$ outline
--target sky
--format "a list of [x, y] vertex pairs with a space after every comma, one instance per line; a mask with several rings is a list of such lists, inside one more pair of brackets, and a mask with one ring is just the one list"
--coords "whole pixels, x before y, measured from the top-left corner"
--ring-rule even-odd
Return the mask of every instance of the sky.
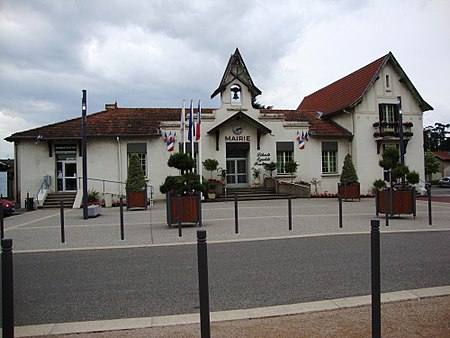
[[13, 133], [81, 116], [81, 94], [84, 88], [88, 92], [88, 115], [103, 110], [105, 104], [117, 102], [119, 107], [181, 107], [182, 99], [202, 100], [202, 107], [219, 107], [218, 96], [211, 100], [210, 96], [219, 85], [230, 56], [238, 47], [255, 84], [263, 93], [257, 98], [260, 103], [282, 109], [295, 109], [304, 97], [375, 60], [391, 51], [421, 95], [435, 109], [424, 113], [424, 127], [436, 122], [450, 123], [450, 0], [307, 0], [252, 0], [188, 0], [0, 0], [0, 158], [14, 158], [13, 144], [3, 140]]

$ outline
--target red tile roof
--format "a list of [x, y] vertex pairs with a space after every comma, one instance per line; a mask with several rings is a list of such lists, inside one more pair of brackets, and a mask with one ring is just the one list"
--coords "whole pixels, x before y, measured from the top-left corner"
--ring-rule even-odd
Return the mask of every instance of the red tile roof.
[[375, 79], [380, 70], [385, 63], [389, 54], [380, 58], [366, 66], [317, 91], [312, 94], [305, 97], [298, 107], [299, 110], [314, 110], [322, 112], [324, 116], [338, 112], [343, 109], [352, 107], [358, 103]]
[[285, 116], [285, 121], [290, 122], [309, 122], [310, 127], [309, 128], [310, 134], [313, 136], [321, 136], [344, 137], [350, 137], [352, 136], [351, 132], [335, 123], [334, 121], [330, 120], [325, 120], [321, 119], [315, 111], [289, 110], [262, 109], [260, 113], [283, 113]]
[[323, 88], [305, 97], [298, 107], [298, 110], [312, 110], [322, 112], [325, 118], [332, 115], [339, 113], [344, 109], [350, 109], [357, 105], [363, 98], [366, 93], [377, 79], [381, 70], [390, 60], [394, 67], [399, 73], [402, 81], [411, 92], [418, 102], [423, 111], [434, 109], [429, 104], [424, 101], [396, 60], [391, 52], [386, 55]]
[[[116, 108], [88, 115], [87, 118], [87, 137], [94, 137], [140, 136], [158, 136], [157, 130], [162, 121], [179, 121], [181, 110], [180, 108]], [[22, 139], [36, 139], [39, 135], [41, 140], [48, 140], [81, 139], [82, 135], [82, 126], [81, 117], [25, 131], [15, 133], [4, 140], [11, 141]], [[281, 113], [285, 115], [285, 121], [298, 121], [309, 122], [311, 135], [322, 136], [351, 137], [351, 133], [347, 130], [339, 126], [332, 121], [320, 119], [316, 112], [308, 111], [262, 109], [261, 113]], [[214, 108], [202, 108], [202, 113], [212, 113]]]
[[[176, 121], [180, 119], [181, 108], [116, 108], [92, 114], [87, 116], [87, 136], [94, 136], [98, 137], [111, 136], [143, 136], [158, 135], [157, 130], [162, 121]], [[82, 135], [82, 126], [81, 117], [41, 127], [13, 134], [4, 140], [11, 141], [22, 138], [35, 138], [40, 135], [45, 139], [81, 139]], [[202, 112], [212, 112], [213, 109], [203, 108]]]
[[433, 151], [432, 153], [441, 160], [444, 161], [450, 161], [450, 152], [440, 151]]

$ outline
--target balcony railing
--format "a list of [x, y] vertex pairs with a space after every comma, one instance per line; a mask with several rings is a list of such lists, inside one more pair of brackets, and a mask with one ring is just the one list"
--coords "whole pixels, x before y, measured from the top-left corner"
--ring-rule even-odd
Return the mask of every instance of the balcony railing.
[[[383, 121], [381, 122], [375, 122], [373, 126], [377, 130], [373, 134], [375, 138], [379, 139], [386, 138], [399, 138], [399, 122], [387, 122]], [[413, 126], [413, 122], [405, 122], [401, 125], [403, 125], [403, 136], [406, 138], [410, 138], [414, 133], [410, 130]]]

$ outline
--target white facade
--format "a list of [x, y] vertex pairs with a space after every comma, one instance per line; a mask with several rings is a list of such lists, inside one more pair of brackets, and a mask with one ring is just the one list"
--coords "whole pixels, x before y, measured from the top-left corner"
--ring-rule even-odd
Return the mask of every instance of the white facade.
[[[402, 100], [403, 122], [412, 122], [412, 136], [408, 136], [405, 162], [411, 170], [417, 170], [424, 181], [422, 109], [415, 94], [404, 83], [403, 76], [393, 62], [387, 62], [378, 73], [377, 78], [367, 89], [358, 103], [331, 116], [326, 120], [314, 112], [303, 113], [296, 111], [265, 109], [261, 110], [252, 107], [252, 98], [260, 93], [251, 80], [250, 76], [238, 52], [232, 56], [217, 93], [221, 96], [221, 106], [217, 109], [205, 109], [202, 113], [201, 136], [201, 161], [210, 158], [219, 160], [219, 167], [226, 169], [231, 174], [233, 165], [242, 166], [241, 173], [229, 179], [230, 187], [253, 186], [252, 167], [259, 167], [264, 174], [268, 174], [262, 168], [262, 163], [277, 162], [277, 149], [292, 149], [292, 157], [299, 165], [295, 179], [307, 182], [318, 180], [318, 193], [336, 193], [340, 175], [345, 156], [351, 153], [361, 186], [361, 194], [370, 193], [373, 181], [383, 176], [383, 170], [377, 163], [381, 159], [382, 146], [387, 143], [398, 144], [398, 137], [381, 139], [374, 136], [376, 122], [380, 122], [379, 104], [396, 104], [398, 95]], [[6, 139], [15, 142], [16, 178], [17, 200], [23, 204], [27, 194], [36, 197], [45, 176], [52, 176], [47, 191], [77, 190], [80, 202], [82, 190], [82, 172], [81, 141], [79, 137], [67, 138], [53, 137], [44, 127], [35, 130], [13, 135]], [[164, 195], [159, 192], [159, 187], [168, 175], [178, 175], [178, 171], [166, 165], [171, 152], [167, 151], [161, 135], [155, 133], [147, 135], [129, 135], [89, 136], [87, 140], [88, 188], [99, 192], [118, 196], [125, 193], [124, 185], [127, 175], [128, 152], [138, 146], [145, 155], [145, 172], [149, 185], [154, 188], [155, 199], [163, 199]], [[178, 134], [174, 152], [180, 148], [180, 119], [165, 118], [157, 122], [163, 134]], [[323, 172], [323, 160], [325, 144], [335, 158], [335, 171]], [[309, 135], [303, 150], [298, 147], [297, 133]], [[231, 67], [236, 64], [241, 67], [241, 77], [232, 77]], [[115, 108], [98, 114], [114, 114]], [[209, 178], [209, 173], [203, 170], [203, 177]], [[88, 119], [94, 120], [97, 114], [91, 114]], [[185, 109], [187, 119], [189, 109]], [[273, 173], [281, 177], [283, 173]], [[62, 129], [66, 122], [61, 122]]]

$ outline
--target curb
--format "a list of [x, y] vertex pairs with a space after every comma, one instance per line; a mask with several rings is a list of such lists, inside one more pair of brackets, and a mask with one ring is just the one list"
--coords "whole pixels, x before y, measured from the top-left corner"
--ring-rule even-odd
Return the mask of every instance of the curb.
[[[99, 332], [135, 329], [177, 325], [196, 324], [200, 323], [200, 317], [199, 313], [178, 315], [150, 317], [81, 322], [46, 324], [15, 327], [15, 337], [46, 336], [64, 334]], [[286, 305], [225, 311], [211, 312], [211, 322], [216, 322], [292, 315], [304, 313], [343, 309], [353, 307], [357, 307], [371, 304], [371, 295], [360, 296]], [[383, 293], [381, 296], [382, 303], [387, 303], [450, 295], [450, 285], [438, 287], [417, 289]]]

